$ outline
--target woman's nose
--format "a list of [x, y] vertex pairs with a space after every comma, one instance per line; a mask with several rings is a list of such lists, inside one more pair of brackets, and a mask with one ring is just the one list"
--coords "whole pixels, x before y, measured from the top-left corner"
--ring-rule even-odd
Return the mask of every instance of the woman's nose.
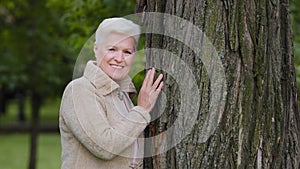
[[116, 52], [114, 58], [117, 62], [122, 62], [124, 60], [123, 53], [121, 52]]

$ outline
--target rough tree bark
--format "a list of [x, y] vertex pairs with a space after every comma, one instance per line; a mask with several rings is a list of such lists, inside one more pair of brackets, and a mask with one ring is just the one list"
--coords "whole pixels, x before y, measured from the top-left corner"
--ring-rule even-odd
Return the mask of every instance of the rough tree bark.
[[[227, 94], [225, 101], [224, 110], [217, 128], [211, 136], [204, 142], [197, 141], [201, 136], [201, 116], [207, 115], [211, 89], [206, 69], [198, 56], [185, 45], [167, 36], [146, 34], [146, 48], [159, 48], [175, 53], [191, 67], [201, 93], [198, 112], [199, 116], [190, 134], [173, 148], [165, 153], [145, 159], [144, 168], [178, 169], [219, 168], [292, 168], [296, 169], [300, 168], [300, 118], [297, 101], [297, 92], [293, 56], [293, 49], [289, 11], [289, 0], [263, 0], [259, 1], [247, 0], [242, 1], [232, 0], [139, 0], [137, 6], [137, 12], [159, 12], [171, 14], [186, 19], [199, 27], [211, 41], [216, 48], [223, 64], [227, 83]], [[162, 133], [172, 126], [180, 103], [178, 97], [180, 92], [171, 76], [166, 73], [164, 79], [165, 83], [164, 90], [166, 94], [166, 107], [161, 117], [150, 124], [149, 130], [146, 130], [146, 136], [153, 136]], [[148, 67], [157, 65], [161, 60], [148, 52], [146, 55]], [[158, 143], [146, 144], [151, 149], [157, 149]], [[163, 24], [154, 22], [148, 25], [156, 26]], [[175, 131], [171, 137], [175, 138], [177, 133]]]

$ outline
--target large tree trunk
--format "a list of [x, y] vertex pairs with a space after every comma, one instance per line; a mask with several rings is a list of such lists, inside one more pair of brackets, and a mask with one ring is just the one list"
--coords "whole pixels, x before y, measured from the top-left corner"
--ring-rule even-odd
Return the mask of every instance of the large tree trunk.
[[[154, 30], [170, 31], [168, 27], [175, 30], [179, 25], [170, 25], [170, 22], [165, 23], [165, 18], [147, 18], [146, 12], [159, 12], [171, 14], [183, 18], [197, 26], [208, 38], [216, 49], [218, 58], [222, 63], [225, 74], [225, 89], [219, 102], [213, 102], [218, 105], [216, 109], [210, 109], [213, 98], [212, 79], [214, 68], [208, 67], [203, 59], [204, 58], [185, 43], [190, 39], [203, 41], [203, 35], [198, 35], [193, 32], [189, 32], [188, 26], [183, 24], [180, 29], [186, 31], [184, 41], [176, 40], [166, 33], [169, 36], [146, 34], [146, 48], [152, 49], [159, 48], [169, 52], [163, 52], [157, 53], [146, 49], [147, 67], [156, 67], [164, 72], [164, 92], [163, 96], [165, 107], [162, 116], [151, 123], [149, 128], [146, 132], [146, 136], [161, 136], [175, 124], [175, 128], [165, 140], [158, 137], [146, 143], [146, 149], [156, 156], [146, 158], [144, 168], [180, 169], [189, 168], [193, 169], [204, 168], [300, 168], [300, 119], [297, 101], [297, 92], [293, 56], [293, 49], [289, 15], [288, 0], [255, 1], [221, 0], [140, 0], [137, 6], [138, 12], [144, 12], [143, 21], [150, 33]], [[199, 90], [199, 99], [191, 97], [186, 100], [180, 99], [182, 94], [190, 92], [180, 87], [182, 82], [190, 90], [186, 75], [173, 61], [170, 53], [176, 54], [184, 64], [190, 68]], [[182, 139], [182, 131], [186, 125], [179, 125], [174, 122], [182, 117], [177, 112], [181, 110], [180, 105], [189, 103], [198, 104], [200, 109], [192, 113], [196, 114], [191, 131]], [[155, 152], [173, 143], [176, 138], [181, 138], [179, 143], [166, 152]], [[178, 72], [178, 76], [171, 75], [165, 70], [166, 62]], [[206, 128], [212, 123], [218, 125], [211, 130]], [[218, 118], [210, 118], [215, 112], [217, 112]], [[202, 45], [201, 50], [207, 50]], [[204, 119], [210, 119], [209, 123]], [[191, 112], [182, 112], [186, 114]]]

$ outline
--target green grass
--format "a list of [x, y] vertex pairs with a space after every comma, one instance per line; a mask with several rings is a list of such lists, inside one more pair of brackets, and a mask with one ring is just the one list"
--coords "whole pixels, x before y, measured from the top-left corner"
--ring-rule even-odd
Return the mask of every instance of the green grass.
[[[30, 142], [30, 138], [29, 134], [11, 134], [7, 135], [0, 135], [0, 166], [1, 169], [28, 169], [29, 154]], [[60, 138], [59, 134], [40, 134], [38, 140], [38, 144], [37, 165], [37, 169], [59, 169], [61, 161], [61, 151]]]
[[39, 139], [38, 156], [37, 165], [37, 169], [58, 169], [60, 168], [61, 160], [61, 152], [60, 135], [58, 134], [42, 134]]
[[[14, 134], [4, 134], [0, 135], [0, 169], [27, 169], [29, 164], [30, 142], [30, 137], [29, 133], [23, 134], [16, 133]], [[37, 161], [36, 163], [37, 169], [59, 169], [61, 164], [61, 153], [60, 136], [58, 133], [54, 134], [44, 134], [40, 133], [38, 138]], [[58, 122], [58, 118], [60, 102], [60, 98], [48, 100], [42, 105], [40, 112], [40, 118], [41, 124], [44, 122]], [[4, 116], [0, 116], [0, 123], [13, 123], [17, 121], [17, 115], [18, 109], [16, 100], [10, 100], [9, 104], [7, 108], [7, 112]], [[25, 109], [26, 122], [29, 122], [31, 116], [30, 100], [26, 98]]]

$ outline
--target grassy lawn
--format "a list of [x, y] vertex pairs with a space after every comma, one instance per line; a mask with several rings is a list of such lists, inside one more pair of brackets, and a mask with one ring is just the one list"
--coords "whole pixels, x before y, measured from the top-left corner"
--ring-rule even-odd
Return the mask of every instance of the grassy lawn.
[[[17, 133], [13, 134], [4, 134], [0, 135], [0, 169], [26, 169], [28, 168], [30, 144], [30, 135], [26, 133], [24, 134]], [[37, 164], [37, 169], [59, 169], [61, 164], [61, 153], [60, 136], [58, 133], [50, 134], [46, 134], [40, 133], [38, 140]], [[45, 102], [41, 108], [40, 113], [40, 117], [41, 123], [46, 122], [56, 122], [57, 124], [59, 111], [60, 99], [52, 99]], [[17, 115], [18, 109], [16, 100], [11, 100], [8, 105], [6, 114], [1, 116], [0, 117], [0, 123], [13, 123], [17, 122]], [[31, 109], [30, 108], [29, 99], [27, 99], [25, 105], [25, 110], [26, 122], [28, 123], [30, 120]]]
[[[9, 134], [7, 135], [0, 135], [0, 144], [1, 142], [0, 149], [0, 169], [28, 169], [30, 136], [27, 134]], [[39, 136], [38, 143], [37, 165], [37, 169], [60, 169], [61, 155], [60, 157], [61, 151], [60, 138], [59, 134], [42, 134]]]

